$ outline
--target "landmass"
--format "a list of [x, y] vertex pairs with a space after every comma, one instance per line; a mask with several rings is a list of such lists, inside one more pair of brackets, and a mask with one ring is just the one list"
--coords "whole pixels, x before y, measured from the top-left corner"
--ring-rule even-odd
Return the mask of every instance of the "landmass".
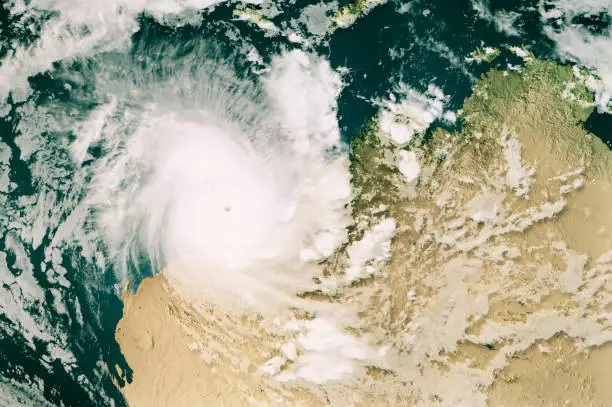
[[333, 13], [332, 22], [332, 28], [345, 28], [352, 25], [361, 17], [365, 15], [378, 6], [386, 3], [387, 0], [356, 0], [338, 9]]
[[[463, 123], [461, 133], [437, 129], [430, 134], [419, 134], [400, 146], [373, 119], [350, 148], [354, 220], [347, 243], [328, 259], [317, 290], [298, 294], [315, 308], [346, 309], [349, 316], [332, 321], [310, 310], [296, 308], [277, 318], [226, 311], [213, 304], [187, 302], [169, 270], [144, 281], [134, 295], [126, 294], [124, 315], [115, 335], [133, 372], [133, 381], [121, 388], [130, 406], [256, 405], [337, 406], [612, 406], [612, 394], [605, 369], [612, 364], [612, 211], [612, 156], [605, 144], [582, 127], [593, 108], [593, 95], [571, 67], [530, 58], [520, 71], [491, 71], [476, 82], [458, 117]], [[312, 344], [315, 331], [329, 340]], [[324, 366], [335, 374], [326, 376]], [[335, 363], [321, 364], [326, 357]]]

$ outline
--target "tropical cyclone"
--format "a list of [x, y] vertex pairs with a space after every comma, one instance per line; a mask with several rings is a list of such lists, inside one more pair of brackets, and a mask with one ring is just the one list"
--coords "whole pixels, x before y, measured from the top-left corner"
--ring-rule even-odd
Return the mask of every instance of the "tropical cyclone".
[[[125, 295], [126, 307], [116, 335], [129, 365], [134, 369], [133, 381], [122, 388], [129, 405], [207, 405], [501, 406], [610, 405], [612, 398], [604, 369], [612, 363], [612, 279], [612, 155], [604, 144], [580, 126], [592, 109], [593, 97], [573, 68], [531, 58], [521, 72], [491, 71], [476, 83], [459, 116], [464, 122], [461, 135], [437, 129], [429, 137], [417, 135], [401, 147], [373, 121], [351, 146], [352, 204], [353, 226], [349, 228], [349, 241], [324, 262], [325, 272], [315, 279], [317, 289], [296, 294], [303, 302], [274, 317], [226, 310], [218, 305], [185, 301], [171, 268], [142, 283], [135, 295]], [[399, 169], [407, 155], [412, 160], [410, 178]], [[410, 119], [398, 117], [398, 124]]]

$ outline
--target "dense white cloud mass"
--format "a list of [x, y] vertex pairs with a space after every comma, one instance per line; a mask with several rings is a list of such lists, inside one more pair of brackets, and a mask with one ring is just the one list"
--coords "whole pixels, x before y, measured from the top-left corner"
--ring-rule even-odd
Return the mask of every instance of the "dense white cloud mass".
[[[15, 44], [0, 66], [0, 96], [26, 102], [14, 112], [20, 115], [15, 140], [22, 161], [27, 161], [36, 192], [4, 207], [2, 221], [13, 230], [7, 240], [7, 252], [17, 258], [12, 267], [22, 274], [13, 277], [4, 259], [0, 257], [0, 277], [6, 284], [0, 307], [14, 330], [30, 344], [34, 339], [47, 343], [46, 365], [57, 359], [69, 370], [77, 366], [66, 336], [51, 315], [54, 311], [83, 326], [80, 300], [65, 295], [75, 279], [84, 284], [93, 304], [97, 293], [90, 286], [118, 294], [128, 280], [156, 273], [173, 264], [168, 276], [187, 290], [187, 297], [219, 304], [247, 306], [262, 311], [288, 303], [296, 292], [312, 285], [312, 277], [320, 272], [317, 262], [331, 254], [344, 239], [349, 218], [346, 206], [350, 196], [347, 150], [340, 138], [336, 115], [336, 99], [343, 85], [339, 75], [323, 57], [301, 51], [280, 51], [260, 73], [249, 77], [235, 68], [247, 58], [239, 40], [232, 55], [221, 54], [213, 41], [199, 39], [189, 44], [194, 51], [185, 57], [180, 45], [167, 41], [142, 50], [130, 38], [138, 28], [137, 14], [144, 12], [170, 26], [190, 24], [200, 10], [214, 2], [129, 1], [113, 4], [89, 2], [77, 8], [65, 1], [35, 1], [27, 5], [15, 1], [10, 12], [23, 14], [24, 21], [44, 9], [58, 14], [44, 23], [32, 44]], [[75, 84], [72, 101], [50, 100], [42, 108], [36, 105], [28, 77], [49, 69], [60, 82]], [[0, 190], [9, 194], [17, 187], [9, 175], [10, 149], [0, 143]], [[68, 281], [65, 260], [69, 249], [78, 249], [84, 263]], [[46, 305], [45, 293], [33, 276], [39, 267], [49, 283], [59, 286], [50, 290], [52, 307]], [[115, 270], [121, 284], [104, 286], [101, 282], [108, 270]], [[34, 264], [29, 255], [44, 242], [43, 264]], [[91, 64], [80, 72], [71, 72], [71, 62], [84, 60]], [[9, 103], [1, 102], [0, 116], [10, 114]], [[25, 310], [40, 310], [38, 318], [31, 317]], [[87, 82], [89, 94], [76, 89]]]
[[[254, 303], [271, 303], [272, 286], [282, 287], [287, 297], [311, 282], [309, 261], [326, 257], [343, 241], [348, 218], [345, 207], [350, 196], [348, 164], [340, 139], [335, 113], [336, 98], [341, 86], [340, 78], [323, 59], [296, 50], [276, 57], [261, 89], [248, 83], [236, 83], [236, 92], [219, 84], [217, 75], [232, 77], [228, 67], [219, 65], [213, 75], [204, 68], [187, 82], [179, 75], [132, 90], [137, 93], [154, 92], [156, 102], [139, 106], [143, 111], [124, 111], [120, 114], [139, 115], [135, 129], [126, 140], [118, 140], [125, 128], [114, 119], [104, 125], [104, 138], [83, 133], [86, 139], [115, 140], [114, 152], [99, 164], [85, 206], [101, 208], [101, 218], [111, 250], [126, 277], [129, 269], [145, 252], [155, 269], [181, 262], [183, 271], [171, 274], [184, 285], [206, 290], [211, 295]], [[168, 93], [168, 87], [177, 78], [181, 78], [179, 95]], [[108, 114], [110, 103], [92, 115], [94, 121]], [[191, 100], [180, 99], [185, 94], [190, 94]], [[311, 254], [302, 256], [305, 249]]]
[[596, 104], [601, 111], [610, 111], [609, 103], [612, 98], [612, 30], [601, 33], [590, 32], [583, 26], [571, 23], [573, 18], [580, 15], [591, 16], [601, 13], [612, 15], [612, 3], [606, 0], [585, 0], [579, 1], [557, 0], [546, 9], [542, 3], [540, 9], [542, 20], [546, 23], [556, 22], [560, 24], [561, 29], [555, 29], [550, 24], [544, 27], [546, 34], [555, 41], [559, 52], [563, 57], [593, 69], [602, 80], [596, 81], [590, 81], [589, 84], [596, 93]]

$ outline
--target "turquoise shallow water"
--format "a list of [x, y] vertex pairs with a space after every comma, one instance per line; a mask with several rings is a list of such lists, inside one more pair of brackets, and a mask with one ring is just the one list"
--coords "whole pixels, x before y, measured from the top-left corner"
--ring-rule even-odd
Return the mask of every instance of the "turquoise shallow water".
[[[4, 303], [0, 301], [0, 374], [7, 405], [39, 405], [90, 406], [125, 405], [113, 381], [131, 380], [131, 375], [114, 338], [115, 326], [121, 317], [120, 282], [104, 242], [94, 238], [87, 245], [68, 239], [57, 245], [56, 240], [82, 200], [91, 175], [89, 169], [109, 153], [101, 140], [88, 146], [89, 157], [78, 165], [71, 161], [67, 148], [75, 140], [75, 128], [95, 109], [108, 102], [111, 84], [132, 79], [135, 87], [163, 79], [181, 75], [214, 58], [230, 61], [239, 80], [258, 84], [257, 66], [244, 50], [255, 47], [264, 66], [280, 51], [300, 46], [281, 36], [271, 36], [247, 23], [232, 19], [235, 2], [198, 12], [199, 23], [187, 25], [166, 24], [144, 12], [138, 15], [128, 48], [93, 49], [66, 59], [51, 59], [49, 67], [26, 76], [31, 92], [23, 99], [13, 92], [7, 96], [0, 124], [2, 168], [10, 184], [1, 192], [0, 245]], [[447, 95], [446, 110], [459, 110], [475, 79], [491, 68], [521, 64], [521, 59], [505, 49], [492, 64], [467, 63], [466, 59], [474, 49], [485, 46], [526, 45], [540, 58], [557, 58], [554, 43], [545, 35], [535, 1], [490, 1], [489, 11], [515, 13], [515, 25], [522, 27], [519, 35], [509, 35], [479, 15], [472, 2], [450, 0], [432, 4], [422, 1], [409, 2], [410, 8], [391, 2], [376, 8], [348, 29], [337, 30], [312, 45], [310, 50], [326, 57], [334, 69], [345, 70], [345, 86], [338, 100], [338, 118], [343, 139], [348, 142], [358, 136], [363, 125], [377, 114], [377, 102], [395, 91], [400, 82], [423, 93], [434, 82]], [[43, 25], [57, 18], [58, 12], [9, 13], [7, 4], [0, 12], [0, 52], [4, 65], [13, 51], [35, 43]], [[309, 2], [296, 1], [275, 6], [277, 13], [271, 20], [278, 26], [300, 26], [297, 20]], [[134, 252], [129, 267], [134, 289], [138, 281], [157, 272], [145, 257]], [[586, 15], [573, 21], [600, 35], [608, 34], [611, 19], [606, 14]], [[586, 121], [587, 128], [609, 142], [611, 136], [609, 115], [599, 114]], [[91, 212], [82, 228], [95, 235], [97, 213]], [[37, 114], [43, 115], [52, 125], [35, 127]], [[461, 126], [436, 120], [431, 125], [457, 129]], [[32, 146], [19, 140], [25, 132], [38, 144]], [[220, 87], [236, 85], [219, 75]], [[130, 132], [129, 118], [114, 118], [125, 123], [125, 132]], [[33, 219], [46, 218], [41, 232]], [[56, 357], [61, 348], [70, 356]], [[23, 230], [35, 230], [36, 239]], [[75, 26], [74, 30], [88, 30], [87, 26]], [[35, 211], [44, 207], [49, 216]], [[123, 373], [113, 369], [117, 364]], [[208, 51], [201, 52], [203, 43]]]

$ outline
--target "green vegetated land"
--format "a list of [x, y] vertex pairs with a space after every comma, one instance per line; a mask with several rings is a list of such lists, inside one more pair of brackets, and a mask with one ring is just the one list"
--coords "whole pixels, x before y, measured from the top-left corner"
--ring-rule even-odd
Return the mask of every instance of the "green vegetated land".
[[[590, 146], [591, 140], [584, 137], [585, 131], [581, 125], [593, 110], [594, 96], [581, 79], [577, 78], [572, 67], [533, 58], [519, 71], [509, 71], [491, 70], [473, 85], [473, 94], [465, 100], [463, 109], [457, 114], [463, 125], [462, 131], [451, 134], [440, 128], [433, 131], [431, 137], [417, 134], [404, 149], [418, 151], [423, 169], [421, 178], [432, 176], [438, 166], [444, 162], [449, 155], [456, 154], [462, 147], [477, 140], [482, 144], [491, 132], [497, 134], [502, 123], [519, 127], [542, 128], [541, 137], [555, 137], [562, 145], [570, 141], [574, 146], [577, 155], [592, 150]], [[350, 150], [350, 168], [354, 193], [352, 207], [355, 220], [365, 226], [375, 223], [375, 219], [385, 214], [392, 215], [394, 206], [403, 199], [401, 188], [402, 177], [392, 159], [400, 148], [382, 134], [376, 121], [372, 120], [365, 125], [362, 134], [352, 142]], [[359, 232], [352, 237], [359, 237]]]

